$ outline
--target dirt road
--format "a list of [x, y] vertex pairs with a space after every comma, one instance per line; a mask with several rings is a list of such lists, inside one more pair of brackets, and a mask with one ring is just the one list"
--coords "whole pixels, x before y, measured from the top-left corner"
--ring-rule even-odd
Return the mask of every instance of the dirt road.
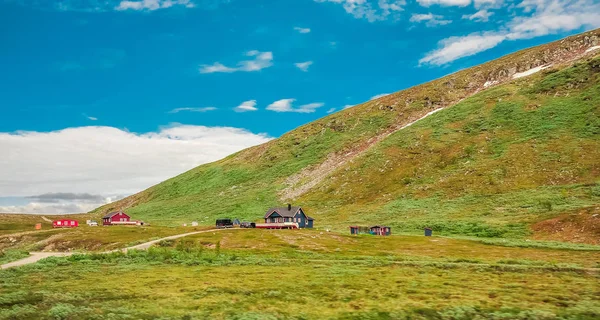
[[[50, 257], [62, 257], [69, 256], [75, 254], [75, 252], [31, 252], [29, 257], [2, 265], [0, 265], [0, 269], [6, 269], [14, 267], [18, 267], [24, 265], [34, 263], [42, 259]], [[164, 240], [169, 240], [176, 239], [196, 234], [212, 232], [215, 232], [223, 230], [233, 230], [231, 229], [211, 229], [209, 230], [197, 231], [165, 237], [122, 249], [118, 249], [105, 252], [103, 253], [107, 253], [119, 251], [126, 252], [129, 250], [145, 250], [152, 246], [152, 245]], [[241, 229], [234, 229], [237, 230], [243, 230]]]
[[16, 267], [28, 264], [34, 263], [42, 259], [50, 257], [60, 257], [69, 256], [74, 253], [68, 252], [31, 252], [29, 257], [19, 260], [8, 263], [0, 266], [0, 269], [7, 269], [12, 267]]

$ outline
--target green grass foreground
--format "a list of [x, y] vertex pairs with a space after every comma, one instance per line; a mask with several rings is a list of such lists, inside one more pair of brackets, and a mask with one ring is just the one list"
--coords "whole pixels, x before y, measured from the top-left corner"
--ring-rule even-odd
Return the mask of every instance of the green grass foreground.
[[128, 253], [77, 255], [67, 258], [51, 258], [23, 268], [0, 271], [0, 319], [597, 319], [600, 315], [600, 250], [582, 250], [502, 247], [474, 241], [437, 237], [393, 236], [389, 237], [353, 236], [306, 230], [295, 231], [229, 230], [197, 235], [175, 241], [165, 241], [147, 251], [135, 251]]

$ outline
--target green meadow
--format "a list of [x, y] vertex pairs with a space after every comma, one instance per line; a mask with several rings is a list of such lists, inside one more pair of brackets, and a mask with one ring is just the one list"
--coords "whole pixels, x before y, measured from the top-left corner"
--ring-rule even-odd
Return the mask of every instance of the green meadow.
[[444, 237], [398, 236], [383, 237], [346, 235], [310, 230], [228, 230], [191, 236], [174, 241], [164, 241], [148, 250], [123, 253], [76, 255], [66, 258], [49, 258], [34, 265], [0, 271], [0, 319], [597, 319], [600, 315], [600, 249], [596, 246], [562, 249], [507, 247]]

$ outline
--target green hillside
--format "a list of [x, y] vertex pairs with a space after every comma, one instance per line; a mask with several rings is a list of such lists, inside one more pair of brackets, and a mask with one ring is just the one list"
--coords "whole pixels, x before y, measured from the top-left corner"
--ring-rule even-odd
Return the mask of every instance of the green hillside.
[[[600, 202], [600, 58], [599, 51], [586, 52], [588, 48], [597, 45], [600, 29], [557, 42], [525, 50], [482, 65], [345, 110], [298, 128], [271, 142], [242, 151], [219, 161], [201, 166], [118, 202], [97, 209], [95, 213], [100, 214], [121, 207], [134, 216], [158, 224], [173, 224], [195, 220], [211, 225], [217, 217], [234, 217], [246, 220], [259, 220], [268, 207], [289, 202], [303, 206], [316, 220], [316, 227], [344, 230], [350, 224], [390, 224], [396, 231], [413, 232], [430, 225], [439, 233], [491, 237], [523, 237], [529, 235], [531, 224], [582, 209], [593, 213]], [[530, 76], [512, 80], [514, 74], [547, 65], [552, 66]]]

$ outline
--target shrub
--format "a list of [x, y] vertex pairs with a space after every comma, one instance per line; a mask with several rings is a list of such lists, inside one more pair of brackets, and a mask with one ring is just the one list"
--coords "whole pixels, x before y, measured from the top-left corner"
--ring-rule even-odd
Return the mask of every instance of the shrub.
[[48, 315], [53, 319], [61, 320], [64, 319], [68, 319], [70, 315], [71, 315], [77, 312], [76, 307], [70, 304], [66, 304], [60, 303], [54, 306], [49, 310]]

